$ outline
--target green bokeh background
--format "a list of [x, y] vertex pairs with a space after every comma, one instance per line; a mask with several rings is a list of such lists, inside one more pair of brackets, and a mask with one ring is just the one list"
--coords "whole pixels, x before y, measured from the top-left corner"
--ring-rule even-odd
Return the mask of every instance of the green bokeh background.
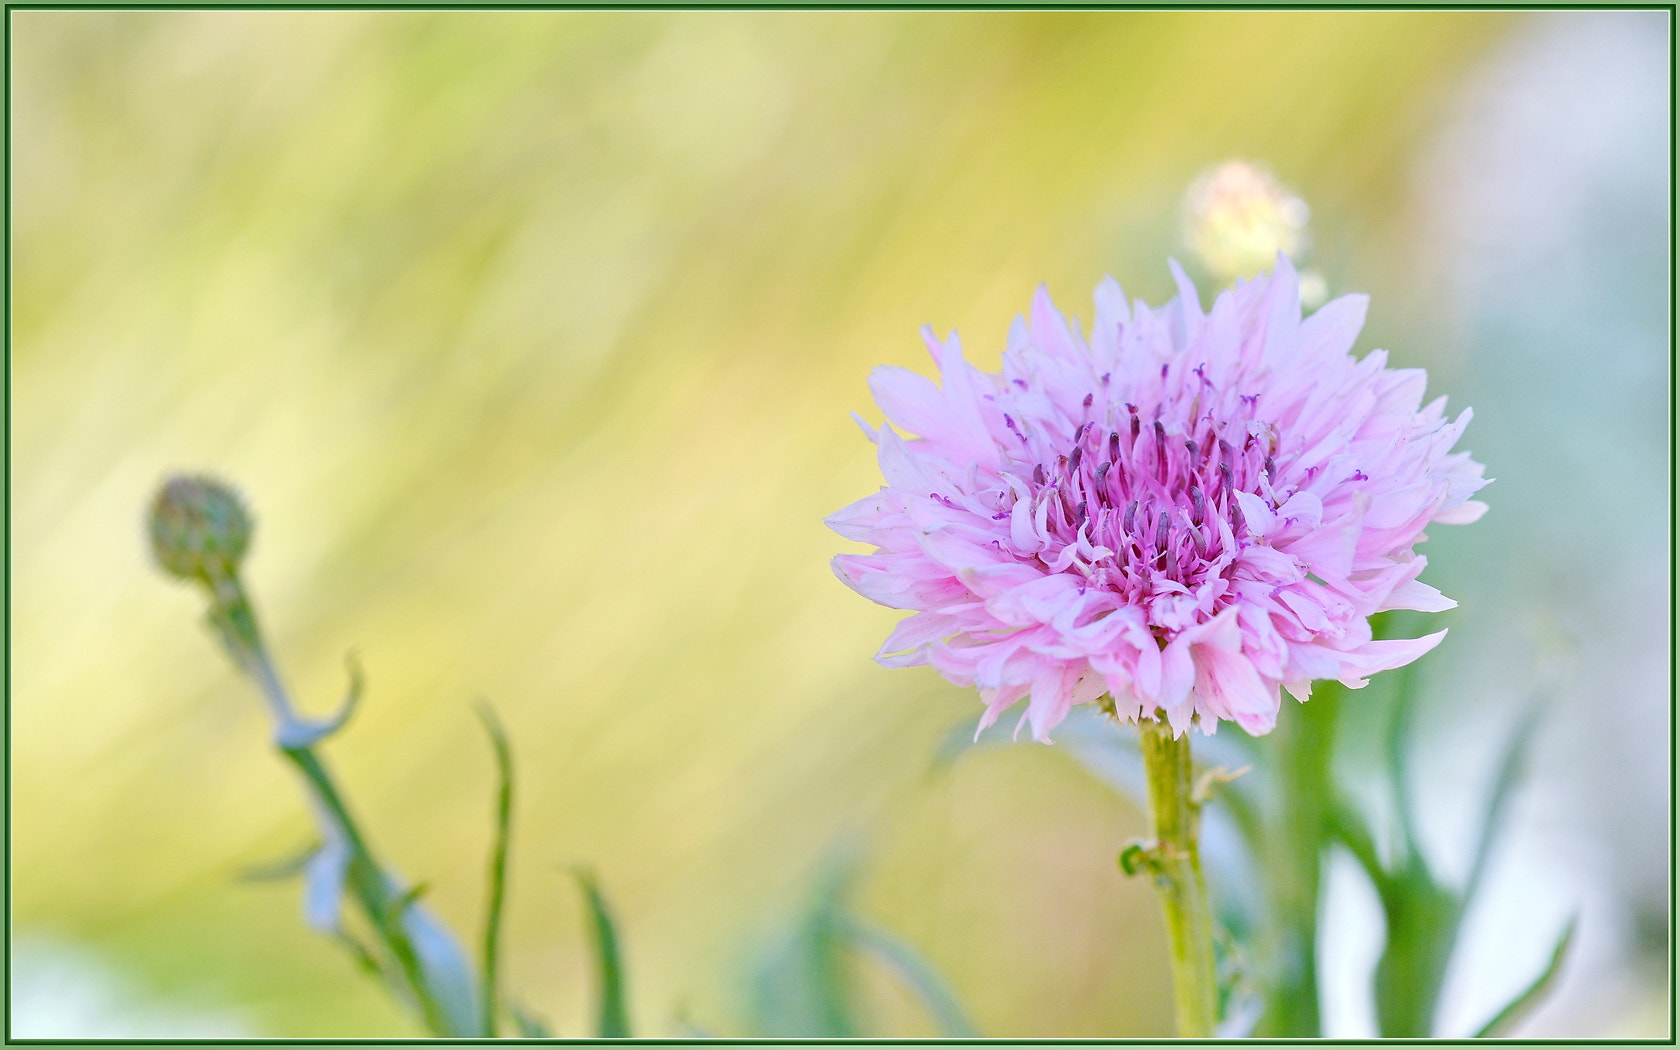
[[[1105, 271], [1151, 302], [1169, 297], [1183, 189], [1207, 165], [1233, 156], [1262, 159], [1313, 206], [1314, 264], [1335, 291], [1368, 290], [1375, 300], [1361, 350], [1384, 345], [1461, 405], [1478, 372], [1467, 337], [1430, 309], [1441, 275], [1418, 267], [1416, 163], [1475, 64], [1530, 23], [1511, 13], [129, 12], [12, 11], [12, 896], [15, 931], [90, 946], [164, 1002], [239, 1011], [254, 1035], [411, 1036], [409, 1021], [300, 919], [296, 884], [243, 884], [235, 876], [309, 840], [299, 789], [267, 748], [263, 711], [197, 622], [201, 601], [149, 567], [139, 517], [151, 490], [169, 470], [211, 470], [242, 486], [260, 522], [248, 573], [280, 661], [307, 709], [325, 712], [343, 690], [343, 653], [354, 647], [371, 678], [364, 709], [328, 752], [379, 846], [458, 930], [477, 925], [494, 770], [470, 703], [488, 698], [509, 728], [520, 773], [506, 981], [565, 1035], [582, 1034], [591, 1010], [584, 914], [567, 866], [592, 866], [621, 920], [639, 1034], [746, 1033], [741, 989], [756, 949], [787, 922], [840, 842], [862, 844], [856, 908], [924, 953], [991, 1036], [1162, 1036], [1170, 1029], [1161, 926], [1147, 885], [1119, 878], [1113, 856], [1143, 818], [1053, 747], [984, 750], [934, 773], [936, 744], [980, 705], [927, 671], [884, 671], [868, 659], [897, 618], [841, 587], [825, 562], [845, 546], [821, 518], [880, 483], [871, 450], [846, 414], [875, 418], [864, 379], [876, 363], [925, 366], [917, 328], [960, 329], [972, 359], [994, 366], [1009, 322], [1041, 282], [1075, 315]], [[933, 1025], [893, 980], [866, 967], [858, 978], [877, 1034], [932, 1035]], [[1473, 548], [1446, 529], [1429, 544], [1461, 599]]]

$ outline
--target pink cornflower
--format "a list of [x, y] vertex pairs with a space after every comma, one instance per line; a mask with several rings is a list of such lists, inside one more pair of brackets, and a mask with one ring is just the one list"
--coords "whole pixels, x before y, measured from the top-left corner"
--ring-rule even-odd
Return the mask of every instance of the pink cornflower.
[[876, 658], [891, 667], [929, 664], [955, 684], [978, 687], [985, 706], [982, 730], [1016, 701], [1030, 699], [1021, 720], [1042, 741], [1074, 705], [1110, 697], [1121, 720], [1165, 718], [1177, 736], [1194, 723], [1211, 735], [1224, 718], [1257, 735], [1275, 726], [1282, 687], [1304, 702], [1315, 678], [1361, 687], [1369, 674], [1408, 663], [1438, 644], [1445, 630], [1412, 640], [1373, 640], [1367, 617], [1388, 609], [1442, 611], [1456, 604], [1417, 579], [1426, 560], [1412, 551], [1427, 524], [1472, 522], [1487, 508], [1469, 497], [1484, 484], [1481, 465], [1451, 450], [1472, 415], [1467, 409], [1449, 423], [1442, 398], [1420, 407], [1427, 377], [1421, 369], [1389, 370], [1381, 349], [1356, 361], [1348, 352], [1364, 321], [1366, 297], [1344, 296], [1302, 319], [1295, 270], [1280, 256], [1275, 272], [1223, 292], [1206, 314], [1188, 278], [1173, 264], [1180, 295], [1159, 311], [1127, 300], [1111, 277], [1097, 288], [1092, 336], [1071, 330], [1042, 287], [1011, 331], [1000, 374], [983, 373], [964, 361], [955, 334], [942, 344], [924, 327], [943, 385], [896, 366], [875, 369], [869, 386], [890, 423], [872, 432], [887, 486], [826, 519], [844, 537], [876, 545], [873, 554], [839, 554], [832, 563], [841, 580], [878, 604], [916, 611], [893, 631]]

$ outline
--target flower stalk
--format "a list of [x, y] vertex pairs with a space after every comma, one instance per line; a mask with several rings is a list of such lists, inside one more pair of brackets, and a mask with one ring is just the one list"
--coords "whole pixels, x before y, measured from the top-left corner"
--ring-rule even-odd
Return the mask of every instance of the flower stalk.
[[1154, 880], [1168, 932], [1173, 982], [1177, 1036], [1184, 1038], [1211, 1038], [1217, 1023], [1218, 993], [1213, 948], [1213, 927], [1199, 857], [1198, 831], [1200, 802], [1193, 796], [1192, 770], [1188, 732], [1175, 736], [1164, 719], [1139, 721], [1138, 727], [1147, 783], [1153, 844], [1144, 863]]
[[[203, 584], [210, 600], [209, 621], [238, 668], [254, 680], [274, 719], [274, 745], [303, 778], [322, 842], [307, 864], [306, 914], [310, 923], [346, 943], [364, 963], [381, 973], [417, 1008], [428, 1030], [436, 1036], [494, 1035], [490, 1020], [479, 1016], [474, 978], [465, 956], [447, 929], [417, 902], [423, 887], [409, 887], [377, 861], [315, 746], [344, 726], [359, 697], [362, 677], [352, 661], [350, 693], [338, 714], [325, 720], [306, 719], [297, 712], [266, 646], [238, 569], [250, 541], [251, 523], [239, 499], [227, 487], [205, 478], [174, 478], [158, 493], [148, 525], [158, 566], [174, 576]], [[346, 892], [360, 905], [382, 953], [368, 952], [342, 925], [339, 905]]]

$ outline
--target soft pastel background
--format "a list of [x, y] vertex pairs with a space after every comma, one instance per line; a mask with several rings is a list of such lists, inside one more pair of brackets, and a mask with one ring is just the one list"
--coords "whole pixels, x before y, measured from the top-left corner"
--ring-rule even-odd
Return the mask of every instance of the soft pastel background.
[[[520, 778], [508, 949], [510, 986], [568, 1036], [585, 1032], [591, 1001], [583, 912], [567, 866], [590, 864], [620, 914], [640, 1034], [747, 1034], [749, 977], [837, 848], [859, 857], [855, 910], [917, 948], [946, 975], [986, 1036], [1151, 1036], [1169, 1031], [1161, 925], [1147, 885], [1120, 878], [1113, 857], [1143, 818], [1054, 746], [981, 749], [936, 772], [938, 741], [979, 714], [977, 698], [924, 671], [884, 671], [868, 659], [895, 619], [834, 581], [822, 516], [879, 484], [870, 449], [847, 414], [876, 418], [863, 380], [878, 362], [927, 367], [916, 328], [956, 329], [988, 368], [1038, 282], [1077, 315], [1103, 272], [1152, 301], [1168, 296], [1183, 189], [1209, 163], [1261, 159], [1313, 207], [1314, 264], [1332, 290], [1372, 293], [1363, 350], [1382, 345], [1476, 415], [1465, 442], [1496, 478], [1483, 523], [1435, 530], [1430, 579], [1463, 603], [1427, 669], [1416, 789], [1441, 868], [1462, 871], [1466, 827], [1508, 724], [1536, 692], [1555, 701], [1442, 1020], [1467, 1032], [1529, 977], [1570, 913], [1584, 921], [1560, 994], [1522, 1031], [1533, 1036], [1664, 1035], [1669, 1023], [1669, 22], [1666, 13], [11, 12], [12, 189], [11, 646], [12, 1019], [14, 1035], [414, 1035], [405, 1016], [299, 919], [298, 886], [237, 879], [309, 840], [299, 789], [267, 748], [261, 708], [198, 622], [202, 601], [148, 566], [139, 517], [166, 471], [212, 469], [243, 486], [261, 522], [249, 573], [279, 657], [307, 708], [325, 711], [343, 689], [342, 654], [356, 648], [371, 677], [366, 707], [329, 752], [381, 849], [458, 929], [478, 923], [493, 767], [470, 702], [493, 701], [513, 737]], [[1333, 874], [1325, 1014], [1337, 1034], [1371, 1034], [1359, 976], [1375, 948], [1370, 890], [1339, 860]], [[931, 1035], [933, 1025], [885, 971], [858, 964], [872, 1034]]]

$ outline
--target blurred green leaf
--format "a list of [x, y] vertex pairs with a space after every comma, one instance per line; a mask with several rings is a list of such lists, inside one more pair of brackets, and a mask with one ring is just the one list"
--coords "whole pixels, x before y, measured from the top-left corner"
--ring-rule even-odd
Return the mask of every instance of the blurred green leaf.
[[1502, 754], [1484, 812], [1479, 834], [1464, 891], [1466, 901], [1473, 899], [1480, 886], [1495, 841], [1514, 790], [1523, 775], [1538, 726], [1542, 720], [1545, 700], [1536, 698], [1521, 714]]
[[917, 993], [927, 1007], [946, 1036], [953, 1038], [976, 1038], [978, 1033], [958, 1001], [932, 967], [913, 950], [886, 932], [843, 914], [846, 931], [859, 946], [871, 951], [890, 965]]
[[863, 950], [881, 960], [909, 985], [948, 1038], [976, 1038], [976, 1030], [963, 1007], [937, 972], [916, 951], [886, 932], [853, 915], [846, 901], [857, 865], [855, 849], [844, 845], [823, 865], [798, 920], [759, 958], [753, 974], [752, 1025], [754, 1034], [762, 1037], [857, 1038], [864, 1028], [853, 995], [853, 952]]
[[1528, 987], [1509, 1003], [1475, 1034], [1475, 1038], [1495, 1038], [1507, 1036], [1513, 1028], [1529, 1015], [1553, 988], [1561, 972], [1562, 965], [1573, 939], [1577, 924], [1577, 918], [1571, 918], [1559, 937], [1546, 966]]
[[630, 1038], [631, 1033], [624, 976], [615, 925], [608, 907], [591, 874], [582, 869], [574, 869], [574, 874], [583, 890], [589, 910], [595, 942], [597, 972], [599, 983], [597, 1034], [598, 1038]]
[[1406, 749], [1411, 736], [1411, 722], [1416, 706], [1417, 665], [1415, 661], [1393, 671], [1394, 698], [1391, 704], [1389, 727], [1385, 740], [1385, 756], [1390, 789], [1401, 836], [1401, 846], [1407, 858], [1416, 856], [1416, 845], [1419, 841], [1408, 783], [1408, 765]]
[[321, 843], [314, 842], [294, 854], [272, 861], [250, 866], [240, 871], [237, 877], [241, 881], [261, 882], [282, 880], [300, 875], [321, 848]]
[[497, 788], [494, 812], [494, 833], [490, 856], [481, 966], [482, 976], [482, 1034], [493, 1039], [496, 1035], [496, 1019], [498, 1015], [499, 987], [498, 981], [501, 920], [506, 887], [513, 793], [513, 769], [510, 749], [506, 735], [493, 709], [486, 702], [477, 704], [478, 714], [492, 743], [497, 769]]
[[333, 934], [350, 954], [360, 969], [372, 976], [385, 980], [392, 980], [372, 952], [357, 938], [345, 931], [339, 930]]
[[1265, 891], [1258, 931], [1257, 978], [1264, 1006], [1252, 1032], [1258, 1037], [1311, 1038], [1321, 1035], [1316, 952], [1323, 856], [1329, 833], [1329, 815], [1334, 794], [1330, 760], [1336, 737], [1336, 724], [1345, 688], [1335, 681], [1314, 682], [1311, 701], [1286, 707], [1274, 732], [1256, 741], [1256, 763], [1268, 774], [1272, 792], [1251, 836]]
[[855, 865], [848, 851], [830, 860], [822, 870], [800, 918], [789, 933], [764, 954], [753, 975], [752, 1026], [755, 1036], [811, 1038], [856, 1038], [859, 1030], [853, 1015], [844, 949], [848, 937], [841, 909]]
[[1463, 913], [1462, 901], [1458, 894], [1436, 882], [1421, 860], [1384, 880], [1378, 887], [1385, 918], [1386, 938], [1373, 977], [1379, 1034], [1384, 1038], [1428, 1038], [1432, 1033], [1436, 1007], [1458, 935]]
[[553, 1038], [553, 1034], [542, 1021], [529, 1014], [518, 1005], [508, 1004], [507, 1009], [508, 1013], [520, 1038], [541, 1039]]

